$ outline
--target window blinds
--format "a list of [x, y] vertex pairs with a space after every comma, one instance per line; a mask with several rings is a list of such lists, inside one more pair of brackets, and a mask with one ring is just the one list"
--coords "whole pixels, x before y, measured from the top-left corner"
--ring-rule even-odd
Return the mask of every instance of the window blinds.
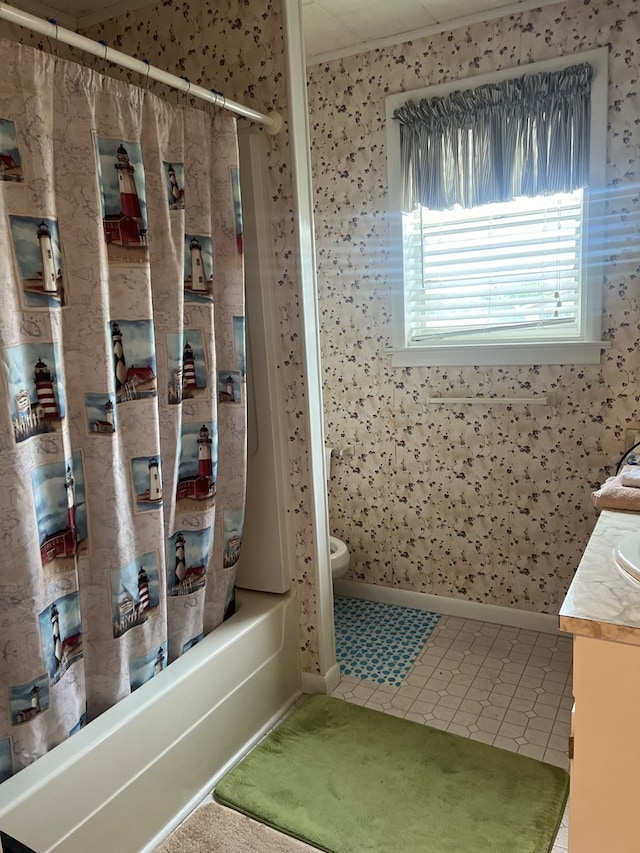
[[405, 285], [405, 317], [408, 345], [489, 334], [517, 340], [519, 330], [536, 328], [542, 338], [548, 329], [555, 338], [578, 335], [580, 310], [582, 189], [572, 193], [526, 198], [474, 208], [434, 212], [422, 207], [403, 216]]

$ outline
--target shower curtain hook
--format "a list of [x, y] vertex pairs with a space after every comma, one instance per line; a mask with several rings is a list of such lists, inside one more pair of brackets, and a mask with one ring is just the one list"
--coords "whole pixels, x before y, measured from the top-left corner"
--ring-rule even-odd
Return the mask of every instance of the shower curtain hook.
[[148, 92], [149, 86], [149, 81], [150, 69], [151, 65], [150, 64], [150, 60], [145, 58], [141, 61], [147, 66], [146, 81], [146, 89]]
[[187, 88], [184, 93], [185, 95], [185, 100], [189, 99], [188, 98], [191, 86], [191, 83], [188, 77], [184, 75], [180, 77], [187, 83]]
[[107, 69], [107, 65], [108, 59], [107, 61], [108, 48], [105, 40], [99, 40], [99, 44], [103, 46], [104, 50], [104, 54], [103, 59], [104, 64], [103, 73], [106, 73]]
[[218, 102], [213, 103], [214, 113], [214, 119], [217, 114], [219, 109], [224, 110], [226, 103], [226, 99], [223, 93], [220, 91], [212, 88], [210, 91], [215, 95], [217, 99], [222, 98], [222, 105], [220, 106]]
[[[55, 27], [55, 50], [53, 51], [54, 55], [54, 64], [57, 64], [59, 57], [59, 27], [56, 19], [51, 18], [47, 21]], [[51, 43], [48, 37], [49, 48], [51, 52]]]

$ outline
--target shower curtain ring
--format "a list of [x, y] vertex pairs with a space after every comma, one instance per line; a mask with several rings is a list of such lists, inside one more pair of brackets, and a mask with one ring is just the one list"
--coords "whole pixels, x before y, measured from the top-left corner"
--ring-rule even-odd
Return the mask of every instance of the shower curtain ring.
[[226, 103], [226, 99], [223, 93], [216, 89], [212, 88], [210, 91], [216, 96], [216, 102], [213, 103], [214, 111], [213, 113], [214, 119], [217, 114], [217, 109], [219, 105], [218, 99], [222, 98], [222, 104], [220, 108], [224, 110]]
[[103, 46], [104, 50], [104, 54], [103, 58], [104, 66], [103, 72], [104, 74], [107, 70], [107, 62], [108, 48], [106, 42], [103, 40], [99, 40], [99, 44]]
[[185, 95], [185, 100], [188, 98], [191, 86], [191, 83], [188, 77], [184, 75], [180, 77], [187, 83], [187, 87], [184, 93]]
[[151, 67], [149, 59], [143, 59], [142, 61], [147, 67], [147, 71], [145, 80], [146, 84], [146, 89], [148, 90], [149, 89], [149, 85], [150, 67]]
[[53, 52], [54, 56], [54, 64], [57, 64], [59, 57], [59, 27], [56, 19], [51, 18], [47, 21], [55, 27], [55, 47], [54, 51], [51, 51], [51, 41], [47, 38], [49, 45], [50, 52]]

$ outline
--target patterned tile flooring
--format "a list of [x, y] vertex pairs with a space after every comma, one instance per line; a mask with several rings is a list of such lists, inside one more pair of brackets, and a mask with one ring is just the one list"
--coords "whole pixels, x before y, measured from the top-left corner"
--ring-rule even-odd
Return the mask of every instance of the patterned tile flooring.
[[[345, 674], [331, 695], [365, 706], [510, 750], [569, 769], [567, 751], [570, 732], [572, 655], [570, 638], [455, 617], [442, 616], [401, 684], [381, 683]], [[564, 853], [568, 848], [568, 807], [551, 853]]]

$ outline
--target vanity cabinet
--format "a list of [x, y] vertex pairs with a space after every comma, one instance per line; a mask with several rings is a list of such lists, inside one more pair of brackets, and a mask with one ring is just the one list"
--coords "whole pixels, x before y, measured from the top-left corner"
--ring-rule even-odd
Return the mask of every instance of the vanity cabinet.
[[569, 829], [569, 853], [638, 853], [640, 849], [640, 646], [577, 635], [574, 639], [574, 660], [573, 683], [575, 705], [572, 717], [573, 757], [571, 764]]
[[640, 853], [640, 585], [630, 581], [616, 565], [612, 551], [622, 537], [640, 531], [640, 514], [605, 511], [600, 515], [560, 612], [559, 626], [574, 635], [572, 736], [569, 825], [569, 853]]

